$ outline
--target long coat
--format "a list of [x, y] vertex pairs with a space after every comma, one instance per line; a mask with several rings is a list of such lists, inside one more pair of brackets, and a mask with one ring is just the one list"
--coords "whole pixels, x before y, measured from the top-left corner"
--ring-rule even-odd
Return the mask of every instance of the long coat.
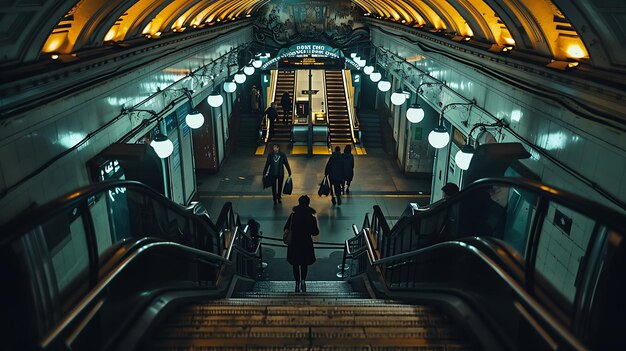
[[343, 167], [343, 161], [341, 153], [337, 152], [333, 152], [325, 167], [325, 175], [328, 175], [329, 180], [332, 182], [340, 182], [344, 180]]
[[[268, 155], [264, 169], [263, 174], [266, 174], [270, 176], [279, 177], [284, 177], [284, 167], [286, 167], [289, 175], [291, 175], [291, 171], [289, 163], [285, 154], [281, 150], [277, 154], [272, 151]], [[275, 157], [277, 158], [278, 168], [278, 173], [273, 172], [275, 171], [272, 165]]]
[[344, 153], [343, 155], [342, 153], [343, 165], [343, 174], [344, 180], [352, 182], [354, 175], [354, 156], [350, 153]]
[[283, 229], [291, 229], [291, 242], [288, 247], [287, 260], [291, 265], [308, 265], [313, 264], [316, 260], [313, 244], [312, 236], [318, 236], [319, 230], [316, 217], [314, 216], [315, 210], [307, 206], [296, 206]]

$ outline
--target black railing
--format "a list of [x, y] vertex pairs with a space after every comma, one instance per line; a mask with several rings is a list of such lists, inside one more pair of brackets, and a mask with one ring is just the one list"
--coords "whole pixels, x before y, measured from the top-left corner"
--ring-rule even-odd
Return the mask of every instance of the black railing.
[[601, 328], [584, 327], [593, 320], [605, 326], [625, 324], [626, 317], [607, 312], [613, 308], [624, 312], [626, 304], [609, 291], [605, 286], [618, 286], [626, 268], [623, 258], [626, 254], [623, 241], [626, 230], [626, 215], [578, 196], [527, 180], [506, 178], [481, 180], [472, 184], [459, 194], [402, 217], [391, 229], [379, 208], [375, 206], [371, 218], [366, 215], [363, 226], [356, 236], [346, 242], [345, 252], [351, 276], [372, 272], [368, 267], [373, 267], [381, 276], [388, 294], [393, 295], [399, 292], [447, 291], [465, 298], [484, 313], [506, 348], [515, 349], [525, 340], [538, 347], [577, 349], [623, 345], [624, 337], [606, 332]]
[[0, 295], [3, 311], [0, 321], [7, 336], [4, 340], [7, 349], [84, 349], [113, 342], [122, 329], [132, 322], [150, 300], [169, 286], [191, 289], [201, 288], [208, 294], [223, 294], [224, 284], [228, 284], [233, 274], [254, 278], [259, 265], [260, 243], [248, 237], [230, 203], [225, 204], [215, 223], [205, 214], [178, 205], [141, 183], [123, 181], [93, 184], [31, 211], [2, 226], [0, 242], [0, 276], [5, 286]]

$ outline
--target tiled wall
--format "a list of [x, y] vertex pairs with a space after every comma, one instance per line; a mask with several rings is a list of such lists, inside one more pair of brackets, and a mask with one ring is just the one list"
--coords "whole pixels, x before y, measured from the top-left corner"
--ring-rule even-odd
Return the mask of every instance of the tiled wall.
[[[185, 87], [193, 89], [195, 105], [210, 93], [211, 85], [206, 77], [202, 88], [197, 79], [185, 78], [187, 73], [209, 63], [236, 46], [250, 42], [252, 35], [252, 28], [246, 28], [222, 35], [217, 39], [195, 48], [177, 54], [176, 59], [169, 60], [156, 60], [130, 73], [122, 75], [90, 89], [52, 102], [44, 106], [14, 117], [5, 125], [0, 128], [0, 190], [11, 186], [53, 158], [79, 142], [89, 134], [120, 114], [123, 107], [133, 107], [157, 111], [165, 109], [175, 96], [166, 89], [172, 86], [178, 89]], [[0, 200], [0, 223], [10, 219], [33, 203], [42, 204], [90, 182], [85, 163], [112, 143], [117, 141], [145, 118], [150, 118], [149, 114], [137, 112], [124, 116], [112, 125], [93, 137], [77, 150], [63, 157], [40, 174], [32, 178]], [[216, 82], [223, 79], [227, 72], [222, 72]]]
[[[581, 260], [586, 251], [590, 236], [594, 228], [595, 222], [580, 214], [558, 205], [551, 204], [549, 208], [543, 224], [539, 244], [537, 249], [536, 270], [544, 276], [559, 291], [572, 303], [576, 290], [574, 284]], [[570, 233], [566, 233], [562, 228], [553, 223], [556, 209], [572, 220]]]
[[[384, 48], [403, 57], [420, 56], [424, 59], [413, 63], [421, 70], [442, 81], [469, 100], [475, 100], [480, 107], [488, 111], [494, 116], [507, 122], [511, 128], [523, 138], [541, 148], [562, 163], [613, 194], [622, 201], [626, 201], [626, 147], [626, 138], [624, 134], [612, 128], [581, 118], [553, 101], [526, 92], [497, 80], [492, 79], [460, 62], [454, 61], [442, 55], [423, 52], [418, 47], [394, 37], [373, 29], [372, 38], [374, 45]], [[532, 155], [531, 159], [522, 162], [545, 183], [579, 194], [610, 206], [617, 207], [587, 184], [565, 171], [555, 163], [527, 147]], [[474, 109], [469, 117], [465, 109], [446, 111], [446, 118], [457, 128], [467, 134], [474, 124], [482, 122], [493, 123], [494, 119]], [[460, 101], [458, 97], [443, 90], [424, 88], [425, 101], [438, 111], [448, 103]], [[503, 131], [495, 134], [499, 142], [521, 141], [510, 133]], [[556, 85], [560, 83], [546, 79], [545, 85]], [[418, 75], [412, 75], [412, 79], [419, 80]], [[439, 116], [426, 116], [426, 118], [436, 118]]]
[[59, 248], [52, 257], [52, 262], [56, 276], [57, 284], [59, 291], [63, 291], [79, 274], [88, 268], [88, 253], [86, 239], [82, 217], [79, 217], [70, 224], [70, 239]]

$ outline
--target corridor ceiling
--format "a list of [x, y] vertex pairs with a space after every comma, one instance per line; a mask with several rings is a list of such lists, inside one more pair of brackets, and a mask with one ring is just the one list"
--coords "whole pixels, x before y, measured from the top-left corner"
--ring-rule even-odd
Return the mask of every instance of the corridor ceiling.
[[[441, 32], [454, 35], [456, 40], [472, 40], [501, 47], [510, 46], [522, 52], [558, 60], [578, 60], [599, 68], [626, 68], [626, 2], [622, 0], [352, 0], [363, 11], [365, 16], [434, 32]], [[57, 0], [0, 0], [0, 36], [1, 62], [8, 65], [32, 61], [54, 54], [73, 54], [85, 50], [143, 37], [157, 40], [161, 35], [177, 33], [257, 15], [263, 7], [282, 2], [300, 2], [306, 6], [324, 1], [276, 0], [84, 0], [77, 1]]]

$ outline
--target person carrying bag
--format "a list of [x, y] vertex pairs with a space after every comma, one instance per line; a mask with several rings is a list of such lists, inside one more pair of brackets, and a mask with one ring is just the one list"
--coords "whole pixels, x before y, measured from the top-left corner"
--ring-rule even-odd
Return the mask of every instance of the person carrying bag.
[[324, 176], [323, 180], [322, 181], [318, 190], [318, 196], [328, 196], [330, 193], [330, 186], [329, 181], [327, 176]]

